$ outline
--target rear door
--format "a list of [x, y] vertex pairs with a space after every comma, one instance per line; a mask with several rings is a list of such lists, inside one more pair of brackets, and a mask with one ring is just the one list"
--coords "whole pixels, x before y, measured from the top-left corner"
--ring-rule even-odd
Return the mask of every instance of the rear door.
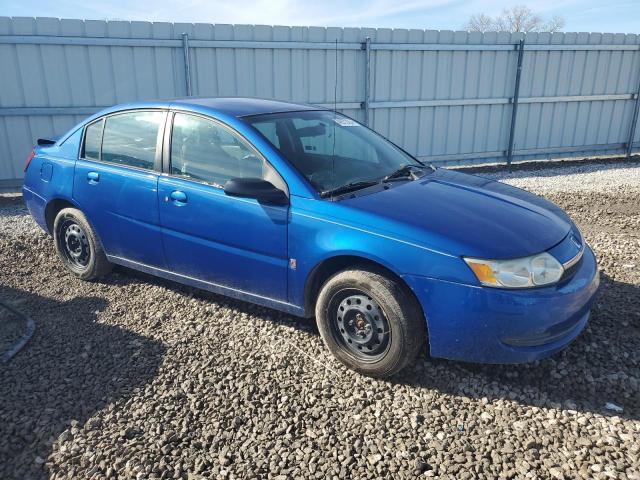
[[135, 110], [106, 116], [88, 125], [85, 129], [83, 145], [75, 167], [73, 196], [97, 232], [108, 255], [156, 267], [164, 267], [159, 221], [157, 188], [161, 159], [162, 134], [167, 112], [160, 110]]
[[227, 180], [238, 177], [263, 177], [286, 191], [286, 186], [277, 173], [256, 150], [235, 132], [226, 126], [209, 118], [179, 112], [174, 115], [172, 131], [166, 133], [165, 150], [169, 156], [165, 174], [160, 178], [158, 190], [160, 215], [165, 253], [169, 269], [179, 274], [225, 287], [278, 300], [285, 301], [287, 294], [287, 240], [288, 206], [264, 205], [253, 199], [227, 196], [222, 187]]

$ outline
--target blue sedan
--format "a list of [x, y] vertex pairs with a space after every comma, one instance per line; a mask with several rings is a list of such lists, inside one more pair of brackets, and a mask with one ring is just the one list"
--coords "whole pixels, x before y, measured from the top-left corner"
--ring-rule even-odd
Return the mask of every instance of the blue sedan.
[[349, 367], [368, 375], [386, 377], [404, 368], [425, 345], [433, 357], [485, 363], [519, 363], [543, 358], [566, 347], [586, 326], [599, 279], [595, 256], [574, 224], [561, 209], [540, 197], [495, 181], [426, 165], [368, 128], [346, 116], [313, 106], [249, 98], [186, 99], [167, 102], [130, 103], [103, 110], [56, 139], [40, 139], [26, 162], [23, 195], [32, 217], [52, 236], [61, 261], [72, 275], [84, 280], [96, 280], [117, 264], [303, 317], [315, 317], [322, 338], [335, 357]]

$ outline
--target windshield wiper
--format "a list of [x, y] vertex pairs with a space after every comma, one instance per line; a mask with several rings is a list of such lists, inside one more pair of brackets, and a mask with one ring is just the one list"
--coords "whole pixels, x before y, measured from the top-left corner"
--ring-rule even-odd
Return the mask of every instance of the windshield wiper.
[[414, 169], [422, 170], [428, 167], [426, 165], [406, 164], [395, 171], [389, 174], [382, 178], [382, 182], [385, 182], [406, 177], [410, 177], [414, 180], [420, 177], [414, 174]]
[[387, 175], [381, 179], [375, 180], [362, 181], [352, 182], [333, 189], [324, 191], [320, 193], [321, 198], [324, 198], [335, 195], [339, 195], [361, 189], [378, 184], [390, 181], [398, 180], [405, 177], [409, 176], [413, 179], [419, 178], [423, 175], [417, 175], [414, 169], [417, 169], [421, 171], [428, 168], [435, 170], [433, 166], [414, 164], [408, 164], [401, 167], [392, 173]]
[[352, 182], [333, 189], [324, 191], [320, 193], [321, 198], [325, 198], [330, 196], [343, 194], [378, 184], [380, 180], [371, 180], [367, 181], [362, 181]]

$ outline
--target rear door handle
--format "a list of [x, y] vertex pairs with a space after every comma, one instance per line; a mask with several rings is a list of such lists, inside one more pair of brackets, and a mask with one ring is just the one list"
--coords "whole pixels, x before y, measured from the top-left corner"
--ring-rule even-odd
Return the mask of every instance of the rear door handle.
[[183, 192], [178, 190], [176, 191], [171, 192], [170, 196], [174, 203], [179, 205], [188, 203], [187, 202], [187, 195]]
[[100, 177], [98, 172], [91, 171], [87, 173], [87, 179], [89, 183], [94, 184], [99, 182], [99, 177]]

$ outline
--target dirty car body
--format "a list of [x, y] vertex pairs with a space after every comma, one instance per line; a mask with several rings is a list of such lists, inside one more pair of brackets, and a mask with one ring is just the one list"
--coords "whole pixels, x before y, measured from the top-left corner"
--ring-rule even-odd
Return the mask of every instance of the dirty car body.
[[[26, 171], [23, 194], [32, 217], [50, 234], [57, 211], [70, 206], [81, 210], [99, 238], [109, 262], [300, 316], [313, 317], [315, 303], [324, 282], [338, 272], [355, 265], [377, 270], [403, 287], [419, 305], [426, 328], [428, 349], [433, 357], [485, 363], [520, 363], [545, 357], [567, 346], [585, 328], [598, 283], [596, 259], [578, 229], [561, 209], [536, 195], [489, 179], [424, 165], [352, 119], [317, 107], [258, 99], [230, 98], [124, 104], [99, 112], [56, 140], [37, 145]], [[361, 158], [406, 158], [398, 175], [379, 166], [384, 176], [362, 176], [369, 168]], [[216, 177], [208, 177], [206, 158], [227, 158], [216, 167]], [[155, 124], [153, 140], [131, 131], [148, 127]], [[122, 115], [131, 112], [146, 112], [133, 119]], [[255, 193], [256, 188], [267, 188], [267, 193]]]

